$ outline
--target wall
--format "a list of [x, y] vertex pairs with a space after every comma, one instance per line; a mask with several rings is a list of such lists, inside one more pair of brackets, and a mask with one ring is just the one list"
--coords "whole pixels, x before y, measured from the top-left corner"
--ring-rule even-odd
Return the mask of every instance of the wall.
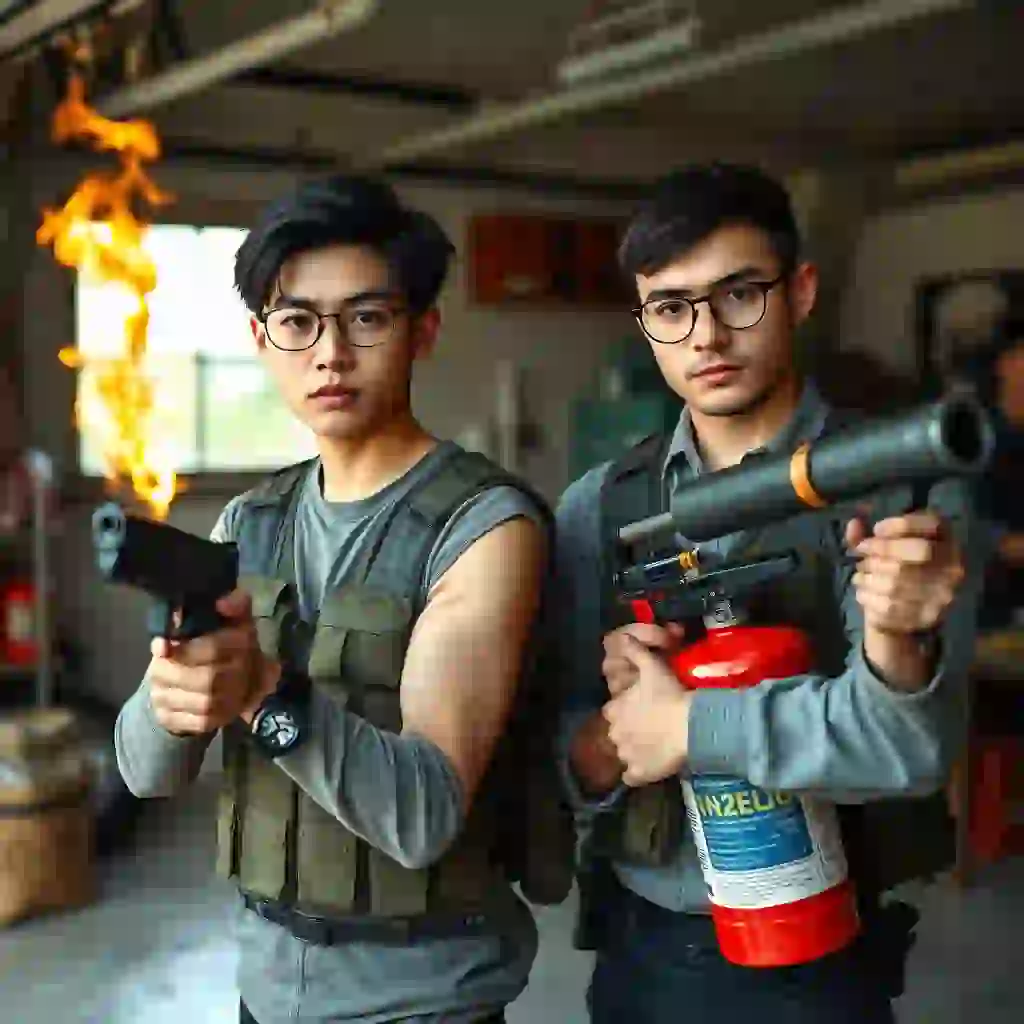
[[[568, 402], [587, 386], [605, 347], [633, 329], [627, 313], [498, 313], [469, 306], [460, 264], [444, 298], [445, 333], [434, 359], [420, 369], [413, 400], [424, 423], [442, 436], [453, 436], [492, 413], [494, 365], [498, 358], [516, 359], [526, 368], [529, 411], [544, 427], [544, 449], [528, 460], [523, 470], [545, 494], [554, 498], [567, 481]], [[145, 602], [129, 591], [100, 585], [93, 568], [88, 532], [92, 500], [67, 507], [60, 544], [59, 601], [70, 636], [81, 645], [86, 656], [89, 687], [110, 702], [120, 702], [134, 690], [146, 662]], [[66, 468], [75, 466], [76, 440], [72, 424], [73, 376], [57, 363], [57, 350], [73, 338], [73, 299], [70, 274], [56, 265], [48, 250], [32, 250], [26, 260], [24, 347], [26, 396], [33, 441], [51, 451]], [[244, 224], [258, 203], [294, 183], [289, 174], [163, 166], [158, 181], [179, 197], [172, 216], [199, 222], [217, 220]], [[503, 209], [615, 213], [615, 208], [595, 201], [556, 200], [509, 192], [402, 187], [405, 197], [433, 213], [461, 247], [470, 212]], [[32, 209], [63, 200], [80, 170], [62, 162], [37, 166], [32, 176]], [[206, 533], [230, 493], [178, 498], [170, 522], [192, 532]]]
[[919, 278], [953, 272], [1024, 267], [1024, 188], [922, 203], [901, 211], [888, 211], [870, 218], [863, 226], [843, 307], [840, 336], [842, 349], [864, 348], [894, 371], [916, 373], [916, 351], [914, 339], [914, 290]]

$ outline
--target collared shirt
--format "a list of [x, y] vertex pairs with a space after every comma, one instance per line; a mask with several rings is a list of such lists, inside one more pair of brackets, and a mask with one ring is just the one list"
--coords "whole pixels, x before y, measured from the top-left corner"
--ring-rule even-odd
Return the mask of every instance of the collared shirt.
[[[901, 693], [890, 688], [865, 661], [862, 647], [863, 617], [851, 583], [852, 567], [836, 566], [834, 588], [851, 651], [845, 669], [837, 678], [808, 675], [766, 682], [749, 690], [704, 690], [695, 692], [690, 711], [688, 769], [695, 773], [724, 773], [742, 777], [763, 788], [814, 792], [837, 801], [856, 802], [882, 796], [936, 791], [946, 779], [957, 722], [956, 714], [972, 650], [979, 573], [973, 572], [946, 619], [942, 660], [931, 683], [916, 693]], [[550, 612], [564, 695], [560, 753], [566, 786], [583, 836], [597, 815], [617, 805], [622, 788], [602, 800], [588, 800], [581, 793], [568, 762], [569, 743], [580, 725], [609, 699], [601, 671], [602, 649], [601, 595], [608, 582], [601, 579], [600, 493], [609, 463], [588, 472], [568, 488], [558, 506], [554, 581]], [[694, 847], [688, 835], [672, 863], [658, 868], [613, 864], [621, 882], [638, 894], [668, 909], [705, 912], [709, 903]], [[695, 442], [689, 414], [684, 409], [673, 435], [663, 470], [663, 483], [670, 495], [706, 471]], [[814, 386], [808, 383], [789, 424], [765, 447], [773, 451], [791, 450], [800, 441], [819, 437], [829, 410]], [[963, 530], [968, 519], [965, 489], [955, 483], [934, 487], [931, 501]], [[830, 520], [807, 515], [785, 526], [813, 547]], [[728, 558], [743, 536], [738, 534], [700, 545], [701, 557]], [[769, 546], [781, 526], [764, 531], [764, 543]]]

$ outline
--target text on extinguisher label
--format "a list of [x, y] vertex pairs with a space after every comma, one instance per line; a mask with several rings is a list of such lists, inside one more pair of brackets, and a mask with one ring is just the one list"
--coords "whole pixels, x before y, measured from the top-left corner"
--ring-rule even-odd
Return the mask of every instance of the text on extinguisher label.
[[742, 779], [720, 775], [697, 775], [682, 783], [689, 822], [706, 882], [713, 901], [723, 906], [748, 909], [780, 905], [819, 894], [846, 879], [846, 868], [834, 806], [823, 802], [808, 800], [789, 793], [763, 790]]
[[808, 857], [813, 849], [803, 809], [799, 801], [789, 794], [765, 791], [753, 786], [744, 780], [726, 777], [704, 776], [691, 780], [711, 865], [720, 871], [746, 871], [772, 867]]

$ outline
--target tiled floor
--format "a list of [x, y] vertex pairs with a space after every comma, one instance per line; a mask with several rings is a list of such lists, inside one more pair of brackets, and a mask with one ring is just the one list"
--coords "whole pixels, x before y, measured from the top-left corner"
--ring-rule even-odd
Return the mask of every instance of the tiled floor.
[[[133, 852], [110, 863], [102, 900], [86, 911], [34, 921], [0, 935], [0, 1023], [9, 1024], [232, 1024], [236, 1020], [235, 959], [229, 932], [229, 889], [209, 877], [212, 803], [207, 783], [186, 797], [148, 814]], [[1024, 860], [1001, 865], [964, 896], [945, 885], [932, 887], [921, 896], [927, 924], [913, 954], [909, 989], [901, 1010], [901, 1024], [1011, 1024], [1024, 1018]], [[584, 1024], [582, 1000], [590, 959], [569, 949], [570, 906], [541, 913], [542, 946], [529, 989], [508, 1015], [513, 1024]]]

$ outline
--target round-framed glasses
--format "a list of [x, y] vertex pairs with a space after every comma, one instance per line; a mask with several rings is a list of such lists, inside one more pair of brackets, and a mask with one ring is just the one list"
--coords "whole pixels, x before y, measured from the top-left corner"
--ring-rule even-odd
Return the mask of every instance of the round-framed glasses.
[[290, 352], [302, 351], [313, 347], [321, 339], [327, 320], [335, 319], [339, 330], [349, 345], [360, 348], [369, 348], [386, 343], [394, 336], [398, 318], [404, 314], [404, 308], [378, 303], [354, 305], [336, 313], [324, 314], [310, 308], [291, 306], [276, 307], [262, 313], [258, 318], [265, 328], [267, 339], [279, 350]]
[[729, 329], [742, 330], [756, 326], [765, 316], [769, 293], [787, 277], [786, 273], [770, 281], [746, 281], [723, 283], [715, 287], [705, 296], [693, 298], [673, 293], [652, 297], [632, 312], [646, 336], [658, 344], [678, 344], [688, 339], [696, 326], [699, 306], [706, 302], [715, 320]]

